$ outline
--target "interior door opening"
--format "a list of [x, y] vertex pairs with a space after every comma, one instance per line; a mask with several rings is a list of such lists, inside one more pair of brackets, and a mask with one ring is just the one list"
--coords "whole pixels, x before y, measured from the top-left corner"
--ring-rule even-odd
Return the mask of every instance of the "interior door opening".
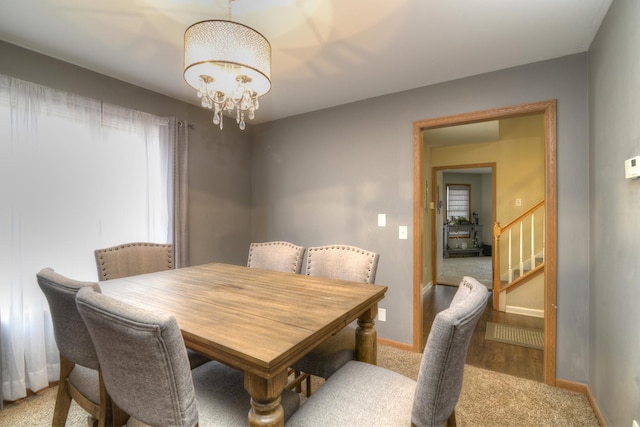
[[413, 124], [414, 164], [414, 268], [414, 348], [419, 352], [423, 348], [422, 299], [422, 290], [436, 282], [434, 275], [438, 269], [432, 267], [437, 261], [438, 248], [436, 234], [442, 232], [436, 224], [433, 213], [438, 202], [436, 196], [435, 181], [432, 177], [432, 160], [429, 152], [425, 148], [423, 136], [424, 131], [539, 114], [543, 116], [544, 136], [544, 171], [545, 229], [545, 238], [544, 249], [548, 263], [544, 271], [544, 382], [555, 386], [556, 294], [556, 211], [556, 104], [555, 100], [502, 108], [420, 121]]
[[436, 198], [435, 221], [435, 232], [431, 239], [435, 239], [436, 255], [433, 259], [431, 283], [457, 286], [464, 275], [472, 276], [491, 289], [493, 276], [491, 243], [492, 239], [491, 229], [494, 222], [495, 192], [494, 163], [480, 164], [455, 165], [443, 167], [433, 167], [431, 180], [435, 185]]

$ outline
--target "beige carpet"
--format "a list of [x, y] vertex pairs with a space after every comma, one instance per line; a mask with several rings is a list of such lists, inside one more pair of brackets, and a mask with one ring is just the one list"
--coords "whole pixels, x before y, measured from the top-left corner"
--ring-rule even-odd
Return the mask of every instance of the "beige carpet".
[[489, 289], [492, 289], [492, 258], [489, 256], [475, 257], [452, 257], [443, 259], [442, 271], [440, 271], [437, 280], [438, 284], [453, 286], [458, 286], [463, 276], [471, 276], [483, 284]]
[[[465, 365], [462, 393], [456, 408], [457, 426], [462, 427], [517, 427], [554, 426], [575, 427], [600, 426], [587, 398], [584, 394], [557, 388], [533, 381]], [[422, 354], [403, 351], [387, 346], [378, 346], [378, 365], [388, 368], [416, 380]]]
[[[456, 410], [458, 426], [463, 427], [566, 426], [595, 427], [599, 425], [585, 395], [549, 386], [539, 383], [466, 365], [464, 375], [463, 388]], [[0, 413], [0, 426], [25, 427], [50, 426], [57, 388], [54, 387], [22, 401], [8, 405]], [[422, 355], [382, 345], [378, 345], [378, 364], [416, 380]], [[73, 402], [66, 427], [87, 427], [87, 415]], [[320, 386], [322, 380], [314, 380], [314, 387]]]

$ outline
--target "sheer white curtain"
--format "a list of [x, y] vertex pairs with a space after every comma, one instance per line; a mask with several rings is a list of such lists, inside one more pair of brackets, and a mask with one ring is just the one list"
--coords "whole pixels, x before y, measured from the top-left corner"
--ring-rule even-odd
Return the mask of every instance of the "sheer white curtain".
[[39, 390], [58, 378], [59, 362], [47, 304], [36, 282], [36, 273], [46, 266], [77, 280], [98, 280], [93, 252], [97, 248], [133, 241], [171, 242], [173, 229], [172, 140], [168, 119], [114, 106], [0, 75], [0, 303], [2, 367], [2, 395], [5, 400], [14, 400], [25, 396], [26, 389]]

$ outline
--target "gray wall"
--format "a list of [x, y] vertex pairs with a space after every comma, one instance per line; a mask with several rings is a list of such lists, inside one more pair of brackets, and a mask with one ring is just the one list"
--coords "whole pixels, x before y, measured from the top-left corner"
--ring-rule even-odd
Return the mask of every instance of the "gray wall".
[[[588, 379], [589, 262], [588, 243], [588, 148], [587, 55], [582, 54], [440, 84], [254, 126], [251, 133], [243, 133], [228, 125], [222, 133], [211, 125], [210, 112], [5, 43], [0, 42], [0, 73], [160, 115], [176, 116], [196, 125], [190, 136], [190, 171], [189, 175], [191, 263], [223, 261], [241, 264], [245, 262], [249, 241], [284, 239], [308, 246], [342, 242], [380, 252], [381, 256], [377, 280], [391, 288], [381, 306], [387, 309], [387, 322], [377, 324], [380, 337], [408, 344], [412, 343], [412, 122], [419, 120], [550, 99], [558, 99], [558, 320], [557, 377], [585, 383]], [[398, 240], [398, 225], [409, 226], [409, 240]], [[387, 213], [387, 228], [377, 228], [377, 213]]]
[[[335, 243], [347, 243], [381, 252], [376, 282], [390, 286], [380, 306], [387, 309], [387, 321], [376, 324], [380, 337], [408, 344], [412, 344], [412, 180], [413, 168], [412, 125], [414, 121], [494, 108], [553, 99], [558, 99], [557, 158], [558, 168], [558, 257], [557, 298], [558, 304], [557, 377], [584, 383], [588, 380], [589, 265], [588, 238], [588, 99], [587, 54], [580, 54], [380, 97], [255, 126], [253, 130], [253, 240], [286, 239], [305, 246]], [[398, 225], [409, 225], [409, 240], [398, 240]], [[387, 213], [387, 228], [377, 228], [377, 213]]]
[[[227, 125], [223, 133], [211, 123], [212, 113], [206, 110], [43, 55], [0, 41], [0, 73], [53, 88], [162, 116], [172, 116], [194, 125], [189, 132], [189, 184], [190, 264], [197, 264], [216, 261], [245, 264], [250, 238], [251, 185], [250, 144], [250, 131], [243, 132], [232, 125]], [[88, 259], [93, 262], [93, 254]]]
[[640, 154], [640, 33], [637, 26], [640, 21], [640, 2], [633, 0], [616, 0], [612, 4], [589, 52], [589, 86], [591, 115], [590, 134], [590, 214], [591, 304], [589, 358], [590, 374], [589, 385], [608, 426], [632, 426], [632, 419], [640, 421], [640, 322], [638, 305], [640, 301], [640, 264], [637, 257], [640, 252], [640, 180], [626, 180], [624, 176], [624, 160]]

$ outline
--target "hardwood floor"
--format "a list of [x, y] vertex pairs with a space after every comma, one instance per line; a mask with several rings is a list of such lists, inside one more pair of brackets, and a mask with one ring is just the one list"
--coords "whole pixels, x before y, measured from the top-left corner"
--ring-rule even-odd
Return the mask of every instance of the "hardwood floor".
[[[543, 382], [543, 351], [520, 346], [485, 340], [486, 324], [490, 322], [535, 329], [543, 329], [545, 319], [493, 311], [490, 297], [487, 306], [477, 325], [469, 346], [466, 363], [470, 365], [527, 379]], [[423, 297], [423, 314], [425, 342], [436, 314], [448, 307], [458, 287], [437, 285], [428, 290]]]

